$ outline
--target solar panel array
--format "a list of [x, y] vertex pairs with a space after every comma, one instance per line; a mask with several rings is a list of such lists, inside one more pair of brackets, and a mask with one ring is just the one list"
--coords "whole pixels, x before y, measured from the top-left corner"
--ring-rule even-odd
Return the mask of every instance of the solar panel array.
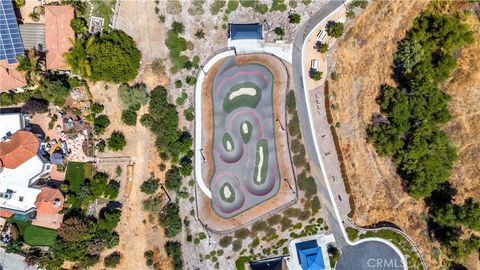
[[0, 60], [4, 60], [7, 59], [8, 63], [11, 64], [17, 63], [16, 57], [24, 52], [24, 49], [16, 19], [12, 2], [12, 0], [0, 0]]

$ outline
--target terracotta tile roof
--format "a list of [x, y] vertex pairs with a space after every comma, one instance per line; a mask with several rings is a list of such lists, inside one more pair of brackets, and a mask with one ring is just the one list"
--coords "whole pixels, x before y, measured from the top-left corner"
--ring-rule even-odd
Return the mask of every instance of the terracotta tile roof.
[[39, 139], [32, 133], [27, 131], [18, 131], [14, 133], [9, 141], [3, 142], [0, 143], [0, 167], [6, 168], [13, 169], [17, 167], [31, 158], [37, 155], [38, 150], [40, 143]]
[[9, 218], [14, 215], [14, 212], [6, 210], [0, 209], [0, 217], [5, 218]]
[[25, 78], [25, 74], [21, 72], [16, 70], [18, 63], [14, 64], [8, 64], [7, 60], [0, 60], [0, 92], [15, 89], [26, 85], [27, 83]]
[[46, 54], [46, 68], [49, 69], [70, 70], [69, 66], [64, 62], [64, 53], [68, 52], [72, 45], [70, 39], [74, 40], [75, 38], [74, 32], [70, 26], [70, 22], [74, 17], [74, 11], [73, 7], [68, 5], [64, 6], [47, 6], [45, 8], [45, 40], [47, 53]]
[[57, 214], [63, 208], [64, 198], [60, 190], [46, 187], [43, 187], [37, 197], [35, 204], [37, 211], [37, 215], [50, 215]]
[[39, 226], [55, 229], [59, 228], [63, 220], [63, 215], [58, 213], [63, 209], [64, 201], [64, 197], [58, 189], [43, 187], [38, 195], [35, 203], [37, 214], [36, 218], [32, 222], [32, 224]]

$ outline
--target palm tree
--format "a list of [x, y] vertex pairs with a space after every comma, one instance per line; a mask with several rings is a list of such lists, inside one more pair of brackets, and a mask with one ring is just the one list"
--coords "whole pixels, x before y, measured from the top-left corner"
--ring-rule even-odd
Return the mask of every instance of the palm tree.
[[64, 56], [67, 63], [72, 69], [73, 72], [78, 74], [83, 77], [87, 77], [91, 75], [91, 68], [88, 57], [88, 53], [90, 48], [93, 43], [95, 38], [91, 36], [85, 41], [80, 39], [75, 41], [71, 40], [73, 47], [67, 54], [66, 52]]
[[32, 48], [22, 55], [17, 57], [18, 63], [20, 64], [16, 67], [18, 71], [22, 71], [26, 73], [26, 79], [29, 81], [33, 82], [33, 84], [38, 85], [41, 79], [41, 77], [39, 73], [40, 69], [39, 57], [37, 51], [33, 48]]

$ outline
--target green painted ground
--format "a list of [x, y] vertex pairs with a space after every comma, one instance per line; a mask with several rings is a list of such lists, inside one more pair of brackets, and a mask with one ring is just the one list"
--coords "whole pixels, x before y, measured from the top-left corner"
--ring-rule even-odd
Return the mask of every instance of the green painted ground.
[[[223, 108], [226, 113], [229, 113], [240, 107], [245, 107], [256, 108], [261, 99], [262, 95], [261, 89], [255, 84], [250, 82], [245, 83], [237, 84], [230, 89], [227, 93], [224, 99], [223, 104]], [[257, 94], [254, 96], [247, 95], [243, 95], [237, 96], [230, 100], [230, 95], [241, 88], [254, 88]]]
[[[229, 133], [225, 133], [222, 139], [223, 146], [225, 150], [229, 151], [229, 152], [235, 149], [235, 145], [233, 139]], [[230, 145], [231, 149], [228, 148], [228, 143], [230, 143]]]
[[[252, 134], [253, 128], [252, 124], [248, 121], [244, 121], [246, 122], [242, 122], [242, 124], [240, 126], [240, 132], [242, 139], [246, 145], [248, 143], [250, 139]], [[248, 132], [244, 132], [242, 127], [245, 123], [246, 124], [248, 128]]]
[[[235, 193], [232, 186], [228, 183], [225, 183], [221, 186], [220, 191], [220, 196], [222, 200], [228, 203], [232, 203], [235, 199]], [[231, 194], [229, 198], [225, 197], [224, 193], [224, 189], [227, 188], [229, 189]]]
[[[265, 139], [261, 139], [257, 144], [257, 145], [254, 176], [254, 183], [260, 185], [264, 183], [265, 182], [268, 169], [268, 154], [269, 156], [268, 147], [268, 141]], [[262, 147], [263, 157], [263, 162], [261, 167], [259, 163], [260, 161], [260, 156], [259, 151], [260, 147]], [[260, 182], [256, 181], [257, 177], [260, 172]]]

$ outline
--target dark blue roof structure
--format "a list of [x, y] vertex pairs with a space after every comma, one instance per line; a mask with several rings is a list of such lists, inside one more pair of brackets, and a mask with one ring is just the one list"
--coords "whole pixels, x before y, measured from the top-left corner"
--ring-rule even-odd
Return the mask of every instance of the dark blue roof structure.
[[229, 38], [232, 40], [253, 39], [257, 39], [259, 40], [263, 39], [262, 25], [260, 23], [256, 23], [254, 24], [229, 24]]
[[303, 270], [321, 270], [325, 269], [323, 258], [322, 249], [318, 245], [316, 240], [311, 240], [305, 242], [297, 243], [296, 246], [299, 262]]
[[13, 5], [11, 0], [0, 0], [0, 60], [7, 60], [9, 64], [17, 63], [16, 57], [24, 52], [24, 47], [20, 35], [19, 28], [17, 23]]

